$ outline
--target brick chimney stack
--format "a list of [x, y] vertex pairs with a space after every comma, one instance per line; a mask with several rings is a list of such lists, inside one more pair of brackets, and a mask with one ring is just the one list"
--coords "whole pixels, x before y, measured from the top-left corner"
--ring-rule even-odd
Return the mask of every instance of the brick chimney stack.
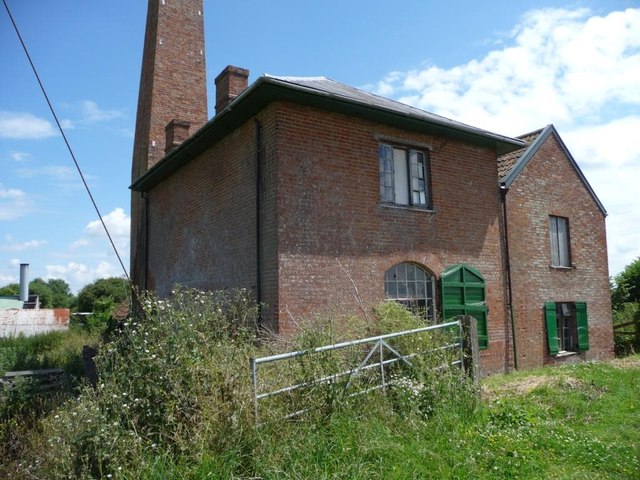
[[[157, 163], [179, 143], [185, 140], [189, 134], [194, 132], [208, 121], [203, 10], [203, 0], [148, 0], [148, 6], [135, 132], [132, 167], [132, 183]], [[146, 273], [146, 202], [139, 193], [132, 191], [131, 216], [131, 261], [130, 276], [136, 287], [143, 291], [150, 287]], [[166, 145], [167, 136], [170, 144]]]
[[225, 107], [245, 90], [248, 85], [249, 70], [229, 65], [215, 78], [216, 92], [216, 114], [222, 111]]
[[171, 120], [178, 119], [190, 123], [192, 133], [208, 121], [207, 104], [203, 9], [203, 0], [149, 0], [148, 7], [135, 133], [133, 158], [132, 181], [134, 181], [165, 156], [165, 127]]

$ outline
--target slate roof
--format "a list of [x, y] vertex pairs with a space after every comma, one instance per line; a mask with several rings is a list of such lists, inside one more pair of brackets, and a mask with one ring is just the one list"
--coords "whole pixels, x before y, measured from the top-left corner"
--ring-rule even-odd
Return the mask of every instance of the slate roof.
[[147, 191], [169, 176], [232, 131], [254, 116], [270, 103], [277, 100], [288, 101], [362, 118], [404, 129], [443, 136], [478, 145], [493, 147], [499, 156], [527, 146], [522, 140], [494, 133], [456, 121], [322, 77], [284, 77], [264, 75], [259, 78], [201, 128], [134, 182], [130, 188], [137, 191]]
[[514, 148], [517, 148], [517, 139], [491, 132], [475, 127], [408, 105], [401, 102], [384, 97], [347, 85], [325, 77], [297, 77], [275, 76], [266, 74], [265, 78], [288, 85], [292, 88], [306, 89], [347, 101], [363, 104], [423, 120], [428, 122], [445, 126], [455, 129], [471, 132], [497, 140], [514, 144]]
[[604, 215], [608, 214], [573, 157], [564, 143], [554, 126], [550, 124], [543, 128], [527, 134], [517, 137], [528, 144], [520, 149], [498, 156], [497, 160], [498, 164], [498, 175], [500, 184], [508, 189], [517, 178], [519, 174], [532, 159], [550, 135], [554, 135], [565, 155], [575, 170], [583, 184], [594, 200], [598, 207]]

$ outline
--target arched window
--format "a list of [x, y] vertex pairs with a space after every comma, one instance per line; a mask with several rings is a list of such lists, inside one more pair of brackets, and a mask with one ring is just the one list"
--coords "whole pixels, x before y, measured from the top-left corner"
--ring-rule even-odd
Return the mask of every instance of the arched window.
[[435, 321], [435, 308], [434, 304], [435, 292], [435, 281], [434, 276], [414, 263], [401, 263], [395, 265], [386, 271], [385, 276], [385, 295], [387, 299], [394, 300], [404, 305], [408, 308], [418, 313], [430, 322]]

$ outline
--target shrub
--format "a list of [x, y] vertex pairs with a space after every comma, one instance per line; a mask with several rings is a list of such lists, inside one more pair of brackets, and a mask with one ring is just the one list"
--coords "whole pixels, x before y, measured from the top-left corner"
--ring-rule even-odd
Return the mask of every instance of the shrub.
[[95, 360], [99, 377], [97, 388], [86, 387], [76, 402], [69, 404], [47, 420], [44, 426], [51, 449], [40, 454], [40, 463], [32, 465], [33, 474], [46, 470], [48, 478], [86, 478], [101, 477], [140, 467], [141, 459], [149, 460], [155, 455], [198, 458], [204, 450], [222, 452], [246, 432], [252, 432], [248, 363], [249, 353], [254, 343], [255, 329], [248, 326], [255, 321], [257, 310], [245, 291], [207, 293], [178, 287], [171, 297], [163, 301], [149, 294], [142, 300], [146, 319], [135, 319], [125, 322], [121, 334], [102, 346]]

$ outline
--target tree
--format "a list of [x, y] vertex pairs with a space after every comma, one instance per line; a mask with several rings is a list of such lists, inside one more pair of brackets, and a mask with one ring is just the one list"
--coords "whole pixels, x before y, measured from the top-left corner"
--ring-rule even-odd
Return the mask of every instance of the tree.
[[0, 296], [8, 296], [19, 295], [19, 292], [20, 288], [18, 283], [10, 283], [0, 288]]
[[128, 298], [130, 294], [130, 288], [128, 280], [124, 278], [113, 277], [109, 278], [99, 279], [94, 282], [83, 287], [78, 294], [75, 304], [75, 310], [82, 312], [93, 312], [98, 309], [103, 310], [105, 302], [109, 302], [114, 306]]
[[39, 300], [40, 308], [53, 308], [53, 292], [47, 283], [41, 278], [36, 278], [29, 283], [29, 293], [32, 295], [39, 295]]
[[47, 283], [52, 292], [52, 308], [69, 308], [74, 298], [69, 285], [65, 280], [61, 279], [49, 279]]
[[614, 285], [612, 289], [612, 303], [615, 310], [619, 310], [623, 307], [625, 303], [636, 303], [640, 302], [640, 256], [624, 268], [623, 271], [614, 277]]
[[[41, 278], [36, 278], [29, 283], [29, 295], [39, 295], [40, 308], [69, 308], [73, 299], [73, 295], [67, 282], [62, 279], [50, 279], [46, 282]], [[19, 295], [21, 286], [17, 283], [11, 283], [0, 288], [0, 295]]]

